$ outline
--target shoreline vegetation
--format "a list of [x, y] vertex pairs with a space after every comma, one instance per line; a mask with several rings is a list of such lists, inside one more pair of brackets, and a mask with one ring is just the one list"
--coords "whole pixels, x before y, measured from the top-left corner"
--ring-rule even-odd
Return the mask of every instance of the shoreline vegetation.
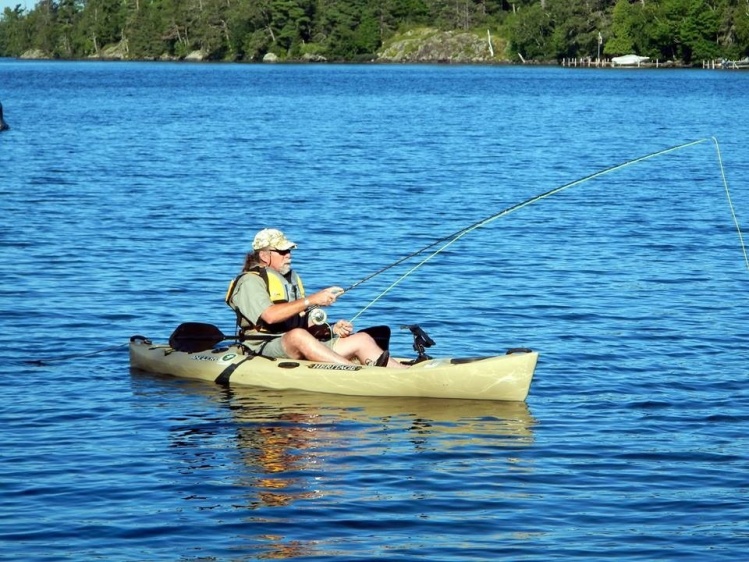
[[[6, 8], [0, 16], [0, 56], [27, 59], [251, 62], [511, 64], [536, 64], [591, 68], [633, 66], [644, 68], [696, 67], [741, 69], [749, 67], [749, 6], [745, 0], [589, 0], [583, 3], [555, 0], [296, 0], [40, 0], [32, 9]], [[637, 64], [615, 64], [622, 55], [637, 56]]]

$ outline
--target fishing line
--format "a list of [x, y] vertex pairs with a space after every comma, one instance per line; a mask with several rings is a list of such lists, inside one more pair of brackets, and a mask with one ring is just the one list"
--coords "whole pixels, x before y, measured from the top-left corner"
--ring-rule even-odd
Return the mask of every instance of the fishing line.
[[749, 270], [749, 258], [746, 247], [744, 243], [743, 236], [733, 204], [725, 173], [719, 144], [716, 137], [712, 137], [716, 150], [718, 162], [725, 191], [729, 206], [739, 239], [747, 269]]
[[[659, 151], [610, 167], [533, 197], [527, 200], [512, 206], [431, 243], [424, 247], [412, 253], [407, 255], [363, 278], [343, 290], [347, 292], [376, 276], [419, 255], [445, 241], [451, 241], [445, 246], [437, 250], [436, 254], [453, 242], [471, 231], [510, 213], [552, 195], [579, 184], [630, 165], [661, 155], [708, 141], [709, 139], [705, 138]], [[414, 269], [418, 268], [422, 264], [418, 264]], [[433, 256], [429, 257], [423, 263], [429, 260]]]
[[[368, 280], [412, 258], [445, 241], [446, 243], [422, 260], [397, 279], [361, 310], [350, 320], [356, 319], [415, 271], [451, 245], [469, 233], [507, 215], [539, 201], [573, 187], [610, 173], [647, 160], [700, 144], [708, 142], [710, 137], [697, 140], [674, 146], [641, 156], [604, 169], [532, 197], [478, 221], [454, 233], [436, 241], [421, 249], [408, 255], [364, 278], [344, 290], [349, 291]], [[725, 190], [728, 195], [727, 182], [723, 174]], [[742, 238], [741, 243], [746, 258], [746, 252]], [[734, 213], [734, 219], [739, 230], [738, 222]], [[733, 208], [729, 196], [729, 203], [733, 214]], [[717, 147], [717, 141], [713, 136], [712, 139]], [[746, 262], [749, 268], [749, 257]], [[723, 173], [723, 168], [721, 161], [721, 172]]]

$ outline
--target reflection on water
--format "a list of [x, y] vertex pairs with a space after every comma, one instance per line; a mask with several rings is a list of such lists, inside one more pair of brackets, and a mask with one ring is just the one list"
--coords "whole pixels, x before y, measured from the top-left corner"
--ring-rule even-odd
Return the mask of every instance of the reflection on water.
[[[230, 388], [133, 371], [134, 390], [143, 404], [145, 394], [155, 398], [156, 409], [172, 413], [164, 422], [171, 457], [166, 471], [180, 475], [176, 485], [193, 510], [236, 521], [238, 528], [233, 540], [241, 539], [253, 558], [287, 558], [330, 555], [336, 551], [338, 530], [369, 525], [375, 516], [379, 525], [398, 527], [403, 517], [426, 521], [437, 505], [471, 505], [480, 510], [490, 505], [508, 506], [517, 500], [517, 493], [503, 484], [512, 475], [533, 473], [533, 456], [522, 453], [534, 443], [534, 419], [526, 403], [405, 398], [367, 398], [248, 388]], [[309, 537], [298, 530], [309, 525]], [[468, 469], [472, 475], [468, 481], [464, 478]], [[371, 515], [372, 506], [381, 506]]]
[[[431, 458], [492, 448], [494, 455], [503, 454], [507, 464], [516, 464], [515, 453], [519, 447], [526, 447], [532, 443], [534, 420], [526, 403], [405, 398], [380, 398], [354, 397], [250, 388], [222, 388], [191, 381], [181, 381], [174, 391], [202, 395], [215, 404], [216, 412], [197, 414], [173, 419], [171, 442], [184, 456], [182, 470], [202, 470], [216, 460], [215, 450], [224, 447], [227, 439], [232, 439], [244, 469], [236, 472], [249, 495], [246, 507], [253, 509], [263, 506], [288, 506], [299, 499], [312, 499], [341, 492], [325, 487], [332, 473], [342, 470], [363, 471], [367, 456], [398, 455], [427, 455]], [[177, 382], [167, 379], [164, 384]]]
[[257, 474], [250, 486], [255, 487], [260, 501], [266, 505], [287, 505], [294, 501], [338, 492], [321, 486], [327, 480], [326, 473], [343, 465], [355, 470], [347, 459], [351, 454], [381, 456], [394, 450], [403, 455], [403, 444], [408, 442], [413, 453], [441, 454], [458, 448], [507, 447], [525, 446], [532, 442], [532, 417], [525, 403], [394, 398], [343, 397], [288, 391], [283, 392], [241, 388], [226, 390], [226, 399], [237, 424], [238, 446], [247, 467]]
[[[318, 429], [306, 426], [312, 422], [311, 416], [301, 413], [285, 413], [281, 412], [275, 420], [271, 419], [264, 421], [243, 421], [237, 425], [237, 445], [243, 462], [249, 470], [246, 481], [242, 484], [257, 495], [257, 499], [250, 501], [248, 507], [254, 509], [261, 505], [272, 506], [285, 506], [298, 499], [314, 497], [315, 492], [306, 486], [302, 474], [311, 470], [318, 462], [317, 456], [313, 444], [317, 436]], [[233, 413], [243, 412], [246, 408], [238, 408]]]

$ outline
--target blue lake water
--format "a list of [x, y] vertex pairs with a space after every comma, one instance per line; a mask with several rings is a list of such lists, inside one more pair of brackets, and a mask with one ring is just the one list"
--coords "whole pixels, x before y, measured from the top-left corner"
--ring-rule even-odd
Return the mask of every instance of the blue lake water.
[[[0, 266], [0, 364], [5, 382], [0, 405], [0, 558], [29, 560], [250, 560], [270, 558], [314, 560], [738, 560], [749, 550], [747, 288], [749, 269], [725, 193], [724, 174], [740, 224], [749, 225], [748, 108], [749, 73], [700, 70], [606, 70], [504, 67], [392, 66], [277, 66], [1, 61], [0, 95], [11, 130], [0, 134]], [[277, 226], [300, 245], [293, 258], [309, 289], [352, 284], [412, 252], [537, 195], [643, 156], [704, 138], [701, 143], [627, 165], [571, 187], [472, 231], [408, 275], [413, 260], [374, 277], [341, 298], [329, 314], [394, 327], [393, 349], [412, 357], [410, 334], [398, 327], [418, 322], [436, 342], [431, 355], [471, 356], [530, 346], [541, 354], [529, 400], [523, 404], [471, 401], [356, 398], [221, 387], [129, 371], [126, 343], [134, 333], [164, 341], [181, 321], [205, 321], [231, 332], [234, 318], [222, 299], [257, 229]], [[24, 361], [52, 358], [41, 367]]]

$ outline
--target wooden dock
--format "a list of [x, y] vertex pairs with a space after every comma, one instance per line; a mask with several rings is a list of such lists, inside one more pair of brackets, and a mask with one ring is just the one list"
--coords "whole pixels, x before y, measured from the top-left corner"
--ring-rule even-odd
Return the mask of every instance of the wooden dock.
[[[695, 65], [689, 66], [679, 65], [671, 61], [667, 61], [651, 60], [638, 62], [633, 64], [616, 64], [610, 59], [598, 59], [590, 57], [583, 58], [563, 58], [560, 62], [561, 66], [571, 68], [675, 68], [679, 67], [684, 68], [695, 68]], [[701, 65], [703, 69], [718, 70], [749, 70], [749, 59], [743, 59], [738, 61], [720, 60], [704, 60]]]

